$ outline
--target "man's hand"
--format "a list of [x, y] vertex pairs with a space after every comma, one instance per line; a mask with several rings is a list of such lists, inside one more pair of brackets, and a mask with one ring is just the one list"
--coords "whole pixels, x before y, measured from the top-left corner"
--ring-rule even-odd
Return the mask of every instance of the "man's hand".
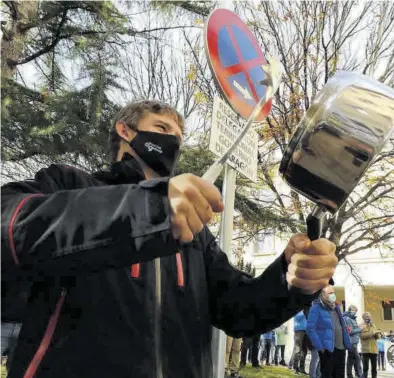
[[219, 190], [214, 185], [199, 177], [189, 174], [183, 174], [170, 179], [168, 193], [172, 213], [171, 218], [172, 226], [172, 230], [174, 238], [186, 243], [192, 241], [195, 235], [202, 231], [203, 227], [211, 220], [214, 212], [222, 212], [224, 208]]
[[338, 263], [338, 259], [335, 255], [336, 245], [326, 239], [319, 239], [311, 242], [306, 234], [294, 234], [291, 238], [285, 250], [285, 257], [288, 264], [287, 281], [290, 285], [301, 289], [304, 294], [312, 294], [329, 285], [329, 279], [333, 276], [335, 268]]

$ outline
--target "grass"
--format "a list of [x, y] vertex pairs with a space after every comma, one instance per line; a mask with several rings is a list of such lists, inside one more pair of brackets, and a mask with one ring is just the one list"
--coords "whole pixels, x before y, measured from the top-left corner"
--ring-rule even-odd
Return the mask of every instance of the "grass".
[[257, 369], [250, 366], [246, 366], [246, 367], [240, 370], [239, 374], [244, 378], [291, 378], [295, 377], [294, 373], [288, 369], [284, 367], [280, 366], [268, 367], [265, 366], [261, 369]]
[[[264, 367], [261, 369], [257, 369], [250, 366], [247, 366], [241, 370], [240, 373], [243, 378], [291, 378], [295, 377], [291, 371], [286, 368], [282, 367]], [[6, 370], [4, 365], [1, 365], [1, 378], [6, 378]]]

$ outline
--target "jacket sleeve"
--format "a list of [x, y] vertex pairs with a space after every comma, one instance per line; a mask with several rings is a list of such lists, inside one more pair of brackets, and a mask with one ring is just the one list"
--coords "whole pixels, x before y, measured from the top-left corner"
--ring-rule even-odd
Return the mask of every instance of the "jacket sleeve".
[[112, 186], [104, 186], [58, 191], [51, 194], [40, 193], [40, 186], [36, 180], [6, 184], [2, 189], [1, 201], [2, 205], [2, 229], [1, 244], [2, 271], [7, 272], [17, 269], [31, 274], [48, 275], [73, 275], [83, 272], [121, 266], [152, 259], [158, 256], [168, 255], [176, 252], [176, 244], [172, 237], [169, 213], [169, 205], [167, 197], [168, 179], [155, 179], [141, 182], [138, 186], [129, 184]]
[[356, 325], [357, 326], [353, 325], [357, 323], [353, 322], [351, 318], [347, 316], [344, 316], [343, 318], [346, 326], [350, 327], [351, 331], [350, 330], [349, 336], [353, 336], [361, 333], [361, 328], [360, 328]]
[[365, 327], [364, 330], [361, 331], [360, 338], [363, 339], [369, 339], [374, 338], [374, 332], [373, 327], [371, 331], [367, 331]]
[[324, 348], [318, 335], [316, 331], [317, 325], [317, 323], [319, 319], [319, 314], [318, 307], [316, 306], [312, 306], [309, 312], [307, 323], [306, 332], [309, 339], [314, 347], [319, 350], [323, 350]]
[[311, 303], [317, 294], [311, 295], [293, 294], [289, 292], [286, 277], [287, 265], [283, 254], [278, 258], [257, 278], [248, 277], [231, 265], [225, 253], [221, 251], [212, 234], [207, 231], [206, 235], [208, 242], [205, 249], [205, 260], [209, 293], [211, 318], [214, 326], [223, 330], [228, 334], [237, 338], [266, 332], [276, 328], [292, 317], [303, 308]]
[[351, 328], [350, 336], [355, 336], [353, 335], [361, 334], [361, 328], [357, 327], [359, 326], [355, 326], [351, 324], [349, 325], [353, 328]]

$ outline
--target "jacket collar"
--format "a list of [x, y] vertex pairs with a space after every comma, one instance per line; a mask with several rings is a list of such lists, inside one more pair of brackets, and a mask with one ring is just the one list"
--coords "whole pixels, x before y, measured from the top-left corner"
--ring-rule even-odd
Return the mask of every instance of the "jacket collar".
[[125, 153], [123, 156], [122, 160], [111, 164], [110, 169], [106, 171], [100, 171], [93, 174], [94, 177], [99, 180], [104, 182], [109, 185], [130, 184], [135, 184], [146, 179], [143, 171], [140, 165], [137, 161], [131, 154]]
[[357, 317], [356, 315], [352, 315], [349, 311], [347, 311], [343, 313], [343, 316], [346, 316], [352, 319], [356, 319]]

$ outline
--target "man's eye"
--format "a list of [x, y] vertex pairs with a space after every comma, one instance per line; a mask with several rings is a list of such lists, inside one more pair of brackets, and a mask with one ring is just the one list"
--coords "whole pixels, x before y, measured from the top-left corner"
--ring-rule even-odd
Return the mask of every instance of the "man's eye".
[[156, 126], [164, 131], [166, 131], [166, 127], [163, 125], [160, 124], [156, 125]]

